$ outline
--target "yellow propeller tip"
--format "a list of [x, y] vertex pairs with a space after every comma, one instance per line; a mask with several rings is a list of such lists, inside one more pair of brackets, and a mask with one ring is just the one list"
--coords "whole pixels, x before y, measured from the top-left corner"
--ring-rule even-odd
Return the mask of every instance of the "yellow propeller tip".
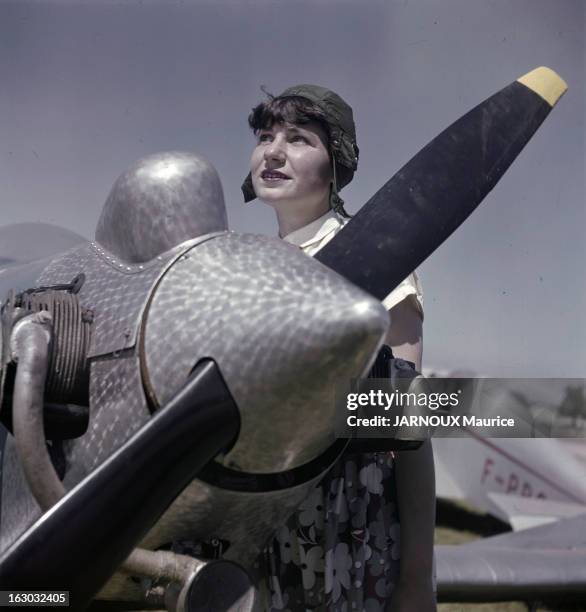
[[565, 81], [554, 71], [544, 66], [534, 69], [516, 80], [536, 93], [541, 97], [552, 107], [556, 104], [560, 97], [564, 94], [568, 87]]

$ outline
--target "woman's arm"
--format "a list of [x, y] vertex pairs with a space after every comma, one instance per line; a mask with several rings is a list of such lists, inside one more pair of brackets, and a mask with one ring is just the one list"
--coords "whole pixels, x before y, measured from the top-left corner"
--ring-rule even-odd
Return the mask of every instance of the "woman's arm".
[[[389, 607], [389, 612], [430, 612], [436, 610], [435, 597], [433, 591], [433, 546], [435, 519], [435, 480], [432, 448], [430, 441], [426, 441], [418, 450], [397, 453], [396, 462], [396, 472], [397, 492], [401, 531], [400, 556], [400, 580], [393, 593]], [[420, 314], [411, 302], [411, 298], [406, 298], [390, 310], [391, 325], [386, 342], [391, 346], [394, 356], [408, 360], [415, 363], [416, 369], [420, 372], [422, 355], [422, 320]]]

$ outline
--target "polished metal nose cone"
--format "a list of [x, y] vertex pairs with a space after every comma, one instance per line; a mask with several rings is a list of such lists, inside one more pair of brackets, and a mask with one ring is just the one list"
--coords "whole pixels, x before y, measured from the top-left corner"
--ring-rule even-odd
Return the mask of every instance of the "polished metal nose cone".
[[300, 466], [317, 457], [334, 442], [335, 389], [364, 374], [373, 360], [388, 327], [388, 314], [379, 302], [297, 249], [281, 241], [264, 237], [230, 233], [214, 238], [195, 247], [173, 265], [162, 280], [149, 307], [144, 328], [145, 374], [152, 394], [162, 406], [182, 384], [195, 364], [204, 357], [215, 359], [240, 410], [241, 431], [237, 442], [224, 461], [231, 469], [255, 473], [274, 473]]

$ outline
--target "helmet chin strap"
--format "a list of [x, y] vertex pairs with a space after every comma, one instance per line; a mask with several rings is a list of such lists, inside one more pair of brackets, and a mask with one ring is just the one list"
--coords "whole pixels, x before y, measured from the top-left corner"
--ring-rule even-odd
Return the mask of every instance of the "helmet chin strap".
[[344, 203], [343, 199], [339, 196], [337, 188], [336, 163], [335, 155], [332, 150], [332, 166], [333, 178], [332, 183], [330, 187], [330, 209], [344, 217], [349, 218], [351, 217], [344, 208]]

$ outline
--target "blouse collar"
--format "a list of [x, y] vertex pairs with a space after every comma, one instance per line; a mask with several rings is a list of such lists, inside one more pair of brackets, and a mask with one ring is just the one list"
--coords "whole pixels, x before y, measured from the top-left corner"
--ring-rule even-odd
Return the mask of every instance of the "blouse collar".
[[334, 211], [330, 210], [325, 214], [311, 222], [309, 224], [294, 231], [285, 236], [283, 240], [300, 248], [304, 248], [314, 244], [320, 241], [343, 225], [341, 218]]

